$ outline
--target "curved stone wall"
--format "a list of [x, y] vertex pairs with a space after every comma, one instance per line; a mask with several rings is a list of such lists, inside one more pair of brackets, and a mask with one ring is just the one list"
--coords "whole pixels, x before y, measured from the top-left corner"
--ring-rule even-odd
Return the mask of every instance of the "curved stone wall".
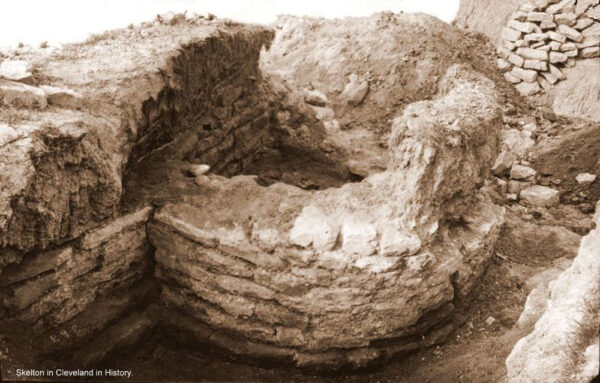
[[395, 123], [389, 144], [395, 155], [387, 171], [369, 177], [362, 182], [314, 193], [279, 183], [264, 189], [248, 177], [223, 178], [203, 175], [199, 182], [209, 186], [214, 192], [200, 196], [190, 196], [185, 203], [170, 204], [159, 210], [150, 226], [150, 239], [156, 247], [157, 276], [162, 286], [161, 301], [182, 317], [170, 316], [168, 323], [191, 333], [193, 337], [214, 342], [237, 354], [290, 360], [301, 366], [336, 368], [346, 365], [361, 367], [369, 362], [437, 342], [453, 328], [451, 317], [456, 299], [466, 296], [479, 279], [491, 254], [502, 219], [503, 211], [477, 193], [479, 186], [494, 158], [499, 124], [496, 96], [490, 81], [461, 67], [453, 66], [441, 82], [438, 99], [411, 104]]

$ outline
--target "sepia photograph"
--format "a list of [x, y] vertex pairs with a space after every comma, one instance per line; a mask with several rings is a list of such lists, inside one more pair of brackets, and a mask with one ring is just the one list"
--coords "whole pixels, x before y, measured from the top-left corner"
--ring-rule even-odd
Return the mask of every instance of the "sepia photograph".
[[1, 0], [0, 5], [0, 382], [487, 383], [600, 383], [600, 0], [127, 0]]

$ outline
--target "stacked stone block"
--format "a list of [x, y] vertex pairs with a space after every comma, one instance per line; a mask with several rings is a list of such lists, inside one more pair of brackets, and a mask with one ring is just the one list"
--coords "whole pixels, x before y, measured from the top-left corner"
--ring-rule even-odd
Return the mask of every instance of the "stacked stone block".
[[504, 73], [505, 79], [513, 84], [522, 95], [530, 95], [550, 90], [551, 86], [566, 78], [562, 68], [575, 66], [575, 59], [587, 59], [600, 57], [600, 20], [597, 16], [600, 12], [600, 1], [596, 0], [579, 1], [573, 0], [536, 0], [531, 3], [527, 3], [511, 16], [507, 26], [501, 32], [502, 44], [496, 49], [499, 56], [498, 66]]

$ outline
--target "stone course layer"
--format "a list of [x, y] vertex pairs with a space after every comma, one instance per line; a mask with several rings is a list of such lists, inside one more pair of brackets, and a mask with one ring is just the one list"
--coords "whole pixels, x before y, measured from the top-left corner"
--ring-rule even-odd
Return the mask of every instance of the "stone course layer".
[[596, 0], [538, 0], [525, 3], [518, 10], [512, 14], [506, 26], [500, 33], [501, 41], [497, 51], [499, 57], [498, 66], [504, 73], [505, 79], [513, 84], [522, 95], [530, 95], [549, 90], [558, 82], [567, 79], [562, 69], [576, 65], [576, 59], [590, 59], [600, 57], [600, 2]]

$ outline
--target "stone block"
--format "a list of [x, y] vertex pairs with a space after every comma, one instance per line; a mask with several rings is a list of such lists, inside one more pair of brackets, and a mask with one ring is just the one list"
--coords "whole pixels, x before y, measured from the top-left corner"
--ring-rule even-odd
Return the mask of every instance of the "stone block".
[[514, 20], [510, 20], [508, 24], [509, 27], [518, 31], [525, 33], [531, 33], [535, 31], [536, 29], [536, 25], [530, 22], [522, 22]]
[[553, 22], [554, 18], [553, 14], [549, 14], [544, 12], [529, 12], [527, 16], [527, 20], [531, 22]]
[[566, 40], [567, 39], [565, 35], [554, 31], [548, 31], [546, 33], [551, 40], [557, 41], [561, 43], [564, 43]]
[[73, 252], [71, 247], [61, 249], [41, 252], [40, 253], [26, 256], [24, 260], [19, 265], [12, 265], [4, 269], [2, 274], [0, 274], [0, 287], [4, 286], [34, 277], [43, 273], [57, 268], [72, 258]]
[[568, 57], [565, 53], [557, 52], [550, 52], [549, 59], [550, 63], [554, 64], [559, 63], [563, 63], [567, 61]]
[[70, 89], [42, 85], [40, 87], [44, 92], [46, 96], [48, 104], [59, 107], [77, 109], [81, 108], [83, 105], [83, 96], [80, 94]]
[[519, 67], [523, 67], [524, 63], [524, 59], [521, 57], [515, 54], [511, 54], [508, 58], [508, 62], [513, 65]]
[[548, 52], [540, 50], [529, 48], [519, 48], [516, 52], [517, 54], [525, 59], [538, 60], [543, 61], [547, 61], [549, 56]]
[[558, 26], [558, 29], [560, 33], [567, 37], [567, 38], [576, 42], [580, 42], [584, 39], [582, 33], [577, 30], [566, 25], [563, 24]]
[[535, 82], [536, 79], [538, 74], [535, 70], [525, 69], [520, 68], [518, 67], [514, 67], [510, 73], [521, 80], [526, 82], [531, 83]]
[[540, 92], [542, 90], [537, 82], [530, 83], [528, 82], [522, 82], [518, 84], [515, 87], [520, 94], [524, 96], [530, 96]]
[[577, 20], [577, 15], [574, 13], [561, 13], [555, 15], [554, 20], [557, 24], [561, 25], [562, 24], [571, 26], [575, 24]]
[[516, 41], [520, 39], [522, 34], [518, 31], [508, 27], [503, 29], [501, 33], [501, 37], [503, 40], [512, 41]]
[[581, 53], [581, 57], [585, 59], [589, 58], [593, 58], [600, 57], [600, 47], [590, 47], [582, 49]]
[[530, 181], [534, 179], [536, 175], [536, 171], [533, 169], [527, 166], [516, 164], [512, 166], [510, 173], [510, 178], [514, 180], [525, 181]]
[[312, 205], [303, 208], [300, 215], [295, 219], [294, 224], [290, 233], [290, 242], [295, 245], [305, 248], [311, 246], [317, 250], [322, 251], [326, 251], [332, 249], [338, 237], [339, 229], [331, 223], [329, 217], [326, 216], [321, 209]]
[[512, 152], [504, 150], [498, 155], [492, 168], [492, 173], [497, 176], [502, 176], [508, 173], [511, 168], [516, 160], [516, 156]]
[[32, 85], [34, 83], [32, 74], [30, 71], [30, 66], [28, 62], [21, 60], [5, 60], [0, 63], [0, 78], [12, 81], [20, 82]]
[[374, 253], [376, 246], [377, 231], [374, 225], [363, 219], [353, 216], [349, 216], [344, 219], [341, 229], [342, 250], [349, 255], [356, 254], [360, 256], [367, 256]]
[[574, 28], [581, 31], [582, 30], [587, 28], [593, 24], [594, 23], [593, 19], [589, 18], [584, 18], [577, 20], [577, 22], [573, 25], [573, 29]]
[[576, 180], [578, 184], [589, 184], [594, 183], [597, 178], [598, 177], [594, 174], [586, 173], [581, 173], [577, 175]]
[[561, 45], [560, 50], [561, 52], [572, 51], [570, 50], [575, 50], [577, 49], [577, 45], [575, 43], [571, 42], [566, 42]]
[[507, 61], [503, 59], [499, 58], [498, 60], [497, 58], [497, 67], [502, 71], [506, 71], [510, 69], [511, 67], [510, 63]]
[[505, 74], [504, 72], [504, 78], [509, 82], [513, 84], [517, 84], [521, 82], [521, 80], [515, 76], [510, 72], [506, 72]]
[[548, 65], [546, 61], [534, 60], [525, 60], [523, 66], [526, 69], [533, 69], [539, 71], [546, 71], [547, 69], [547, 65]]
[[521, 191], [519, 196], [521, 200], [531, 205], [541, 207], [548, 207], [556, 205], [559, 203], [560, 194], [558, 190], [543, 186], [539, 185], [535, 185]]
[[581, 48], [595, 47], [600, 46], [600, 36], [586, 36], [582, 42], [575, 44], [577, 49], [578, 48], [583, 49]]
[[544, 40], [548, 39], [548, 35], [545, 33], [532, 33], [525, 35], [525, 41], [531, 42], [534, 41], [546, 41]]
[[47, 105], [47, 100], [45, 92], [42, 89], [17, 82], [7, 81], [0, 80], [0, 102], [5, 105], [10, 105], [18, 107], [35, 108], [45, 108]]
[[131, 227], [147, 221], [152, 212], [152, 207], [148, 206], [122, 217], [118, 218], [110, 223], [106, 226], [94, 230], [84, 235], [80, 245], [84, 249], [91, 249], [96, 247], [109, 240], [116, 235]]
[[559, 68], [551, 64], [549, 64], [549, 69], [551, 74], [557, 78], [558, 80], [562, 80], [566, 79], [566, 77]]

